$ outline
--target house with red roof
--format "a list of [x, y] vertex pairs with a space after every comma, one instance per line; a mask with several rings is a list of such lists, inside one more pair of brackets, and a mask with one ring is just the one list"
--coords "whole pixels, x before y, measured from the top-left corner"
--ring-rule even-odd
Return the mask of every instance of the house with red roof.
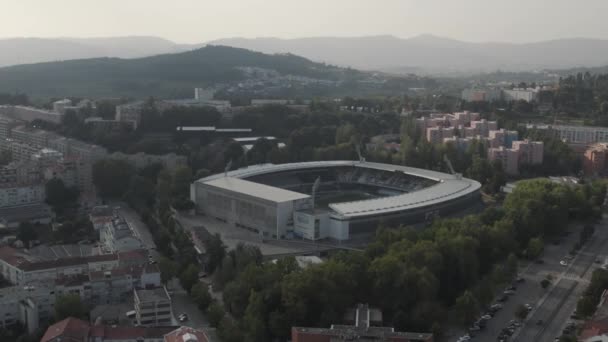
[[87, 322], [74, 318], [67, 318], [50, 326], [42, 338], [41, 342], [120, 342], [128, 341], [149, 342], [213, 342], [207, 331], [188, 327], [167, 326], [163, 327], [137, 327], [92, 325]]

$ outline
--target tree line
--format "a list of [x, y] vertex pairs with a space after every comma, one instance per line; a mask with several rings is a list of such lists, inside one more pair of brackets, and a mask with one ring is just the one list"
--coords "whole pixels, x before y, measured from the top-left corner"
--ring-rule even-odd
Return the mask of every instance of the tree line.
[[462, 218], [437, 220], [428, 229], [418, 230], [406, 227], [379, 227], [373, 242], [362, 252], [341, 252], [334, 255], [322, 264], [300, 269], [293, 258], [280, 259], [275, 262], [264, 262], [254, 247], [240, 246], [226, 254], [216, 253], [213, 259], [214, 287], [222, 289], [225, 310], [229, 313], [218, 322], [219, 332], [226, 341], [263, 341], [288, 339], [291, 326], [325, 327], [341, 322], [344, 311], [360, 301], [383, 309], [385, 324], [407, 331], [432, 331], [440, 335], [446, 321], [455, 321], [466, 326], [471, 323], [481, 310], [492, 302], [497, 291], [517, 275], [518, 258], [533, 257], [535, 244], [562, 234], [573, 220], [593, 220], [599, 218], [606, 188], [603, 183], [593, 183], [572, 187], [543, 180], [521, 181], [500, 208], [489, 208], [480, 214]]

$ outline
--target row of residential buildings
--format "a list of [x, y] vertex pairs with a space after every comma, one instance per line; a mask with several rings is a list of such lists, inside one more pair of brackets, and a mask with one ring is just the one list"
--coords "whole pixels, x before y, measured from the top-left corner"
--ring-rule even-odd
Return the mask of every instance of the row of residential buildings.
[[150, 326], [163, 325], [171, 325], [173, 321], [170, 296], [161, 284], [160, 272], [156, 264], [150, 263], [146, 250], [136, 250], [107, 254], [71, 255], [58, 258], [52, 258], [35, 255], [30, 251], [5, 246], [0, 248], [0, 271], [3, 277], [13, 285], [0, 289], [0, 327], [9, 326], [18, 322], [27, 326], [29, 331], [35, 331], [41, 323], [50, 321], [54, 316], [54, 306], [57, 298], [63, 295], [78, 295], [86, 306], [92, 306], [133, 302], [137, 324]]
[[212, 337], [210, 329], [199, 329], [183, 326], [149, 327], [137, 327], [94, 324], [71, 317], [65, 319], [50, 326], [42, 338], [41, 342], [135, 342], [209, 342], [218, 341], [216, 338]]
[[89, 217], [100, 237], [100, 243], [93, 246], [86, 245], [40, 246], [30, 249], [18, 249], [8, 246], [0, 247], [0, 275], [13, 285], [0, 289], [0, 327], [12, 325], [19, 322], [27, 326], [29, 331], [34, 331], [39, 325], [52, 319], [54, 314], [54, 307], [57, 297], [68, 294], [78, 295], [85, 304], [96, 312], [96, 307], [129, 303], [133, 305], [133, 323], [143, 326], [169, 326], [174, 322], [170, 295], [161, 283], [160, 272], [155, 262], [151, 258], [144, 244], [131, 225], [112, 208], [105, 206], [92, 208]]
[[461, 96], [462, 100], [469, 102], [489, 102], [502, 101], [511, 102], [524, 101], [530, 103], [538, 101], [540, 92], [550, 88], [535, 87], [537, 88], [524, 88], [502, 89], [503, 88], [486, 89], [472, 88], [463, 90]]
[[[49, 327], [41, 342], [85, 341], [106, 342], [123, 342], [127, 341], [150, 342], [209, 342], [217, 340], [213, 329], [196, 329], [188, 327], [131, 327], [105, 326], [101, 324], [93, 324], [73, 318], [68, 318]], [[427, 333], [400, 332], [391, 327], [382, 327], [382, 313], [377, 309], [372, 309], [368, 306], [360, 304], [354, 309], [347, 311], [345, 317], [346, 324], [335, 324], [328, 328], [293, 327], [291, 333], [291, 341], [296, 342], [362, 342], [366, 341], [389, 342], [434, 342], [433, 334]]]
[[[165, 111], [178, 107], [212, 107], [222, 114], [223, 119], [231, 119], [233, 115], [247, 110], [252, 108], [269, 105], [282, 105], [296, 111], [303, 112], [308, 111], [309, 107], [307, 103], [301, 104], [294, 103], [296, 101], [285, 99], [252, 99], [250, 106], [231, 106], [230, 101], [214, 99], [215, 91], [210, 89], [202, 88], [194, 88], [194, 98], [184, 99], [162, 100], [155, 100], [153, 105], [161, 114]], [[141, 123], [143, 110], [148, 104], [144, 101], [140, 100], [116, 106], [115, 120], [103, 120], [99, 118], [93, 118], [89, 120], [90, 124], [109, 125], [119, 123], [127, 123], [135, 129], [139, 127]]]
[[482, 142], [487, 150], [488, 160], [500, 160], [506, 173], [517, 176], [521, 165], [532, 164], [532, 165], [541, 164], [543, 160], [544, 144], [539, 141], [519, 140], [517, 131], [498, 129], [497, 121], [489, 121], [480, 118], [480, 114], [466, 111], [451, 114], [437, 113], [416, 119], [416, 126], [427, 141], [433, 144], [452, 143], [461, 151], [466, 151], [474, 141]]
[[187, 158], [173, 153], [162, 155], [151, 155], [143, 153], [127, 154], [116, 152], [111, 154], [103, 147], [64, 137], [53, 132], [31, 127], [18, 120], [0, 115], [0, 150], [10, 153], [13, 163], [0, 168], [0, 226], [14, 227], [23, 221], [47, 223], [52, 219], [52, 212], [45, 203], [46, 195], [44, 190], [46, 182], [55, 178], [61, 179], [66, 186], [76, 188], [80, 194], [80, 205], [82, 209], [87, 210], [98, 204], [92, 177], [92, 169], [95, 162], [104, 158], [125, 160], [136, 168], [141, 169], [152, 164], [160, 164], [171, 170], [187, 164]]

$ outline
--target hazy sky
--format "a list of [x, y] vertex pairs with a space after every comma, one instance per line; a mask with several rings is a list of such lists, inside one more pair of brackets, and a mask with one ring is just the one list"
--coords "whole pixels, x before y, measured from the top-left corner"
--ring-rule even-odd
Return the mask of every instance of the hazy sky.
[[185, 43], [197, 43], [219, 38], [272, 36], [286, 38], [318, 36], [351, 36], [389, 34], [404, 38], [425, 33], [470, 41], [492, 41], [525, 42], [568, 37], [608, 38], [608, 22], [605, 18], [608, 8], [608, 0], [350, 0], [53, 0], [0, 0], [0, 37], [29, 37], [154, 35]]

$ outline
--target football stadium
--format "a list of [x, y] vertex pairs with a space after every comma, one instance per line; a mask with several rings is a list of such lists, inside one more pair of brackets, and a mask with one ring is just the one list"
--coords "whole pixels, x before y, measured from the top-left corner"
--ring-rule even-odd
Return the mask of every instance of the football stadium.
[[191, 186], [191, 199], [196, 205], [197, 212], [241, 228], [250, 230], [268, 238], [297, 238], [309, 240], [330, 239], [343, 241], [353, 237], [373, 234], [381, 221], [388, 225], [413, 225], [428, 222], [435, 218], [456, 213], [480, 201], [480, 183], [457, 175], [403, 166], [359, 161], [320, 161], [285, 164], [261, 164], [214, 175], [195, 181]]

